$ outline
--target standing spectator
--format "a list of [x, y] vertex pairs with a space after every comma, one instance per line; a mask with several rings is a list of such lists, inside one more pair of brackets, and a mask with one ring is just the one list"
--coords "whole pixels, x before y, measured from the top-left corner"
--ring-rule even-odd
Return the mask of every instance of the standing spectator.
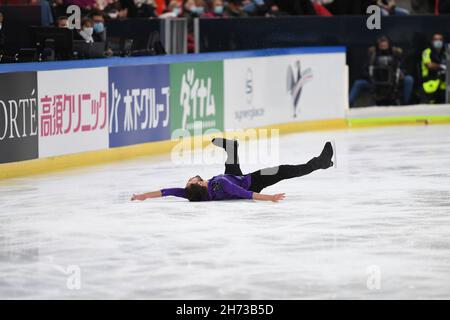
[[422, 77], [422, 87], [425, 97], [427, 103], [445, 103], [446, 77], [446, 55], [444, 45], [444, 39], [443, 34], [437, 33], [432, 36], [431, 46], [423, 51], [421, 63]]
[[381, 8], [381, 11], [383, 16], [394, 15], [402, 16], [409, 15], [409, 11], [403, 8], [397, 6], [395, 0], [377, 0], [373, 2]]
[[54, 24], [54, 21], [52, 11], [48, 0], [31, 0], [30, 3], [32, 5], [40, 5], [41, 9], [41, 25], [46, 27]]

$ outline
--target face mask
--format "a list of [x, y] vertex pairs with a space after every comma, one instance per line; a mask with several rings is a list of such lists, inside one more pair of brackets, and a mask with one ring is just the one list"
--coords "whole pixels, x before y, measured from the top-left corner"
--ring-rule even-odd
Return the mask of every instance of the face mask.
[[107, 14], [109, 15], [108, 16], [112, 19], [116, 19], [118, 16], [118, 12], [111, 12]]
[[222, 14], [224, 9], [223, 6], [218, 6], [214, 7], [214, 12], [215, 14], [220, 15]]
[[443, 45], [443, 41], [439, 40], [435, 40], [434, 42], [433, 40], [433, 44], [434, 48], [439, 50], [442, 49]]
[[93, 28], [96, 33], [102, 33], [104, 30], [104, 24], [102, 22], [99, 22], [95, 23]]
[[204, 9], [203, 7], [199, 7], [193, 6], [195, 7], [192, 7], [191, 11], [196, 14], [199, 15], [203, 14], [204, 13]]
[[83, 30], [86, 35], [91, 36], [92, 36], [94, 29], [91, 27], [84, 27]]
[[174, 8], [173, 11], [173, 13], [177, 16], [181, 15], [180, 14], [180, 8]]

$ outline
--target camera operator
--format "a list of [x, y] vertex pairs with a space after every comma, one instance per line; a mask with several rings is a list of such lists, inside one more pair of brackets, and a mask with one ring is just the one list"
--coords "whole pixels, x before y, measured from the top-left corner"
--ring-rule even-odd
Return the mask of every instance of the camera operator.
[[432, 36], [431, 46], [423, 51], [421, 60], [422, 82], [422, 87], [426, 103], [445, 103], [446, 77], [446, 56], [444, 44], [444, 38], [442, 34], [437, 33]]
[[414, 82], [414, 78], [409, 75], [405, 75], [401, 68], [402, 56], [402, 49], [391, 45], [390, 40], [385, 36], [381, 36], [377, 41], [376, 46], [368, 48], [368, 65], [365, 69], [364, 79], [359, 79], [355, 81], [351, 89], [349, 99], [350, 106], [352, 106], [362, 90], [372, 89], [374, 92], [374, 98], [377, 104], [397, 104], [399, 100], [399, 89], [402, 88], [401, 101], [404, 105], [409, 104], [412, 93]]

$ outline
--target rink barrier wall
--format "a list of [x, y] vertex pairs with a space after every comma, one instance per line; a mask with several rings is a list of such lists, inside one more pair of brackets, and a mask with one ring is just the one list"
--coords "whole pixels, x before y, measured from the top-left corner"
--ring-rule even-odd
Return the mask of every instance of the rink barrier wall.
[[[362, 108], [348, 110], [348, 70], [345, 64], [345, 47], [315, 48], [273, 49], [241, 52], [120, 59], [106, 59], [33, 64], [0, 65], [0, 114], [0, 138], [5, 133], [18, 136], [5, 141], [0, 139], [0, 179], [39, 174], [145, 156], [170, 153], [179, 140], [170, 140], [174, 131], [181, 128], [188, 129], [194, 136], [190, 142], [200, 139], [202, 143], [193, 146], [206, 146], [212, 137], [224, 134], [239, 137], [243, 129], [276, 129], [282, 134], [321, 130], [332, 130], [391, 125], [450, 123], [449, 105], [393, 108]], [[203, 99], [204, 112], [193, 117], [190, 98]], [[213, 135], [204, 132], [211, 128], [220, 129]], [[203, 132], [193, 130], [200, 121]], [[195, 86], [203, 91], [192, 91]], [[60, 115], [52, 118], [52, 114]]]

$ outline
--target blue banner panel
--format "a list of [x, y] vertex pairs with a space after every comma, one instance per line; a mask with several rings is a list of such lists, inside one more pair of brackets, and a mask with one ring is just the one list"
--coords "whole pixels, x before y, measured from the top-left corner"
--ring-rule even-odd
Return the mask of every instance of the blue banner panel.
[[109, 147], [116, 147], [148, 142], [166, 140], [170, 139], [170, 117], [169, 107], [170, 97], [169, 64], [163, 65], [153, 65], [118, 67], [113, 67], [109, 68]]

